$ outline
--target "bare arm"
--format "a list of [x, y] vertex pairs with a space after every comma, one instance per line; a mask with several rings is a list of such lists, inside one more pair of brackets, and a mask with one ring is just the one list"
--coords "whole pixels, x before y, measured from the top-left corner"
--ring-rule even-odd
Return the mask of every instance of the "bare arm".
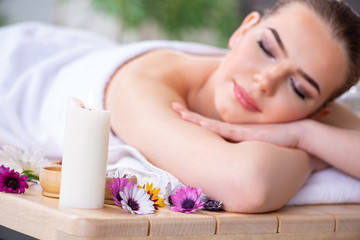
[[333, 114], [323, 120], [323, 123], [309, 119], [296, 122], [277, 124], [268, 124], [256, 125], [252, 124], [242, 125], [230, 124], [206, 118], [200, 115], [191, 112], [179, 105], [175, 104], [174, 109], [180, 113], [184, 119], [200, 125], [226, 138], [236, 142], [251, 140], [255, 140], [264, 141], [286, 147], [301, 149], [335, 167], [360, 179], [360, 162], [358, 158], [360, 151], [359, 145], [360, 141], [360, 119], [355, 116], [344, 108], [336, 104], [332, 106], [333, 110]]

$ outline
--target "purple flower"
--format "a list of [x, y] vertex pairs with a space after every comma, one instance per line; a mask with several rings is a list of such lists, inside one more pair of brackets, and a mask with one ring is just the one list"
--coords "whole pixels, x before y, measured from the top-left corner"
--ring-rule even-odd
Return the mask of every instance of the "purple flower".
[[179, 189], [175, 189], [174, 193], [171, 197], [172, 202], [174, 205], [171, 209], [171, 210], [176, 211], [178, 211], [186, 213], [192, 213], [199, 209], [202, 209], [204, 204], [200, 199], [202, 189], [201, 188], [197, 189], [198, 188], [186, 187], [184, 186]]
[[135, 185], [135, 183], [130, 181], [126, 178], [113, 178], [113, 182], [109, 181], [108, 180], [108, 184], [113, 195], [113, 199], [115, 200], [115, 204], [119, 206], [121, 206], [122, 196], [121, 198], [120, 192], [124, 191], [125, 186], [127, 186], [130, 188], [134, 187]]
[[205, 202], [204, 201], [204, 206], [202, 207], [206, 210], [213, 211], [221, 211], [222, 209], [222, 202], [219, 202], [215, 200], [210, 199]]
[[166, 187], [165, 190], [165, 194], [164, 199], [165, 197], [164, 203], [169, 206], [173, 206], [172, 199], [171, 201], [171, 196], [174, 192], [175, 189], [178, 189], [182, 186], [179, 184], [177, 184], [174, 188], [173, 190], [171, 182], [169, 182]]
[[2, 175], [6, 172], [9, 172], [10, 171], [8, 167], [7, 169], [4, 165], [1, 165], [0, 168], [0, 175]]
[[26, 176], [22, 176], [17, 172], [13, 170], [10, 171], [9, 168], [5, 168], [2, 164], [2, 166], [0, 166], [0, 192], [15, 193], [24, 193], [26, 188], [28, 188], [28, 186], [27, 181], [26, 183], [27, 177]]

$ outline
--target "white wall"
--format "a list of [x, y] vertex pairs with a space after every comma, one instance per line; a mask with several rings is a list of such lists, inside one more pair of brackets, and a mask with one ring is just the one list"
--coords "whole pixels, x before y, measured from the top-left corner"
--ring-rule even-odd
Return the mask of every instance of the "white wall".
[[53, 20], [54, 7], [56, 0], [0, 0], [0, 13], [6, 17], [9, 23], [15, 23], [25, 21], [37, 21], [52, 22]]

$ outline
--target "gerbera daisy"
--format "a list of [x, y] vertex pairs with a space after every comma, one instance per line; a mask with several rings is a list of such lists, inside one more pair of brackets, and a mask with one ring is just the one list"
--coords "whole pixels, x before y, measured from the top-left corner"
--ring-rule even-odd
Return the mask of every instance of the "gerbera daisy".
[[20, 176], [20, 174], [19, 173], [14, 171], [14, 170], [9, 171], [9, 168], [6, 168], [2, 165], [0, 168], [2, 173], [0, 175], [0, 192], [15, 193], [24, 193], [26, 188], [28, 188], [28, 186], [27, 181], [26, 183], [27, 177], [25, 176]]
[[175, 189], [174, 193], [171, 197], [172, 202], [174, 205], [171, 209], [171, 210], [176, 211], [178, 211], [186, 213], [190, 213], [194, 212], [199, 209], [202, 209], [204, 204], [200, 199], [200, 197], [202, 189], [193, 188], [189, 186], [187, 187], [184, 186], [179, 189]]
[[156, 210], [157, 209], [160, 207], [164, 207], [165, 205], [164, 200], [165, 200], [164, 198], [160, 198], [158, 195], [160, 191], [160, 188], [154, 188], [152, 182], [150, 186], [148, 182], [144, 187], [145, 191], [150, 195], [150, 200], [154, 202], [154, 206]]
[[124, 187], [127, 186], [134, 187], [135, 185], [136, 184], [130, 181], [126, 178], [113, 178], [113, 182], [109, 181], [108, 182], [109, 187], [113, 195], [114, 196], [112, 196], [115, 201], [115, 204], [119, 206], [121, 206], [121, 201], [122, 199], [119, 192], [124, 191]]
[[153, 201], [150, 200], [150, 195], [143, 189], [136, 186], [133, 187], [129, 186], [125, 186], [123, 191], [119, 192], [122, 199], [121, 201], [121, 205], [123, 209], [128, 210], [133, 214], [135, 213], [138, 214], [147, 214], [154, 213], [155, 210]]
[[3, 165], [1, 165], [0, 168], [0, 175], [4, 174], [5, 172], [9, 172], [10, 171], [9, 167], [7, 168]]

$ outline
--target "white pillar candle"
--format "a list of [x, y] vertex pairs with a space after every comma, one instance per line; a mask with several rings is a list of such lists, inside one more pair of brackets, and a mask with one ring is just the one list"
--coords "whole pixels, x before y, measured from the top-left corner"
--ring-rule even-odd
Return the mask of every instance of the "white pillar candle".
[[93, 209], [102, 208], [104, 205], [104, 201], [106, 174], [106, 167], [107, 163], [110, 123], [110, 111], [96, 110], [86, 107], [79, 99], [71, 98], [68, 103], [66, 121], [62, 165], [61, 184], [60, 189], [59, 204], [63, 206], [78, 208]]

